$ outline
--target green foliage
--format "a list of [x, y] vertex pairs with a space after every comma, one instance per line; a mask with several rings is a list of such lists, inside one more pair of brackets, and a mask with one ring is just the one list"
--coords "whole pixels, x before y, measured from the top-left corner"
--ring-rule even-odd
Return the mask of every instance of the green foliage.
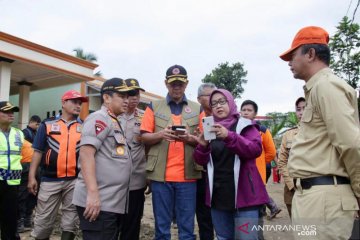
[[331, 50], [332, 54], [330, 66], [336, 74], [345, 80], [354, 88], [358, 88], [357, 87], [359, 81], [360, 73], [360, 28], [359, 24], [351, 22], [346, 15], [340, 22], [336, 32], [334, 36], [330, 38], [329, 46]]
[[279, 146], [281, 141], [281, 137], [284, 132], [287, 129], [295, 127], [298, 123], [298, 121], [295, 113], [293, 112], [284, 113], [276, 112], [270, 112], [272, 113], [267, 113], [266, 116], [270, 119], [261, 121], [261, 124], [266, 126], [270, 131], [277, 147]]
[[287, 121], [287, 127], [291, 128], [296, 126], [298, 123], [298, 119], [295, 112], [288, 112]]
[[97, 56], [95, 54], [91, 53], [85, 53], [83, 49], [81, 48], [76, 48], [72, 50], [75, 52], [75, 56], [78, 58], [91, 62], [96, 62], [97, 60]]
[[261, 120], [261, 124], [266, 126], [270, 131], [273, 138], [276, 138], [281, 136], [285, 129], [291, 128], [296, 126], [298, 123], [298, 121], [295, 113], [293, 112], [282, 113], [278, 112], [270, 112], [272, 113], [267, 113], [266, 116], [270, 119], [262, 121]]
[[243, 64], [239, 62], [235, 63], [230, 66], [228, 62], [220, 63], [211, 73], [206, 75], [202, 80], [203, 83], [213, 83], [219, 88], [223, 88], [231, 92], [234, 98], [240, 98], [244, 90], [243, 85], [247, 83], [247, 80], [244, 78], [247, 76], [247, 72], [244, 68]]
[[[72, 50], [75, 52], [75, 57], [91, 62], [96, 62], [97, 60], [97, 56], [95, 54], [91, 53], [85, 53], [83, 49], [79, 47]], [[101, 71], [98, 71], [93, 75], [101, 77], [102, 75]]]

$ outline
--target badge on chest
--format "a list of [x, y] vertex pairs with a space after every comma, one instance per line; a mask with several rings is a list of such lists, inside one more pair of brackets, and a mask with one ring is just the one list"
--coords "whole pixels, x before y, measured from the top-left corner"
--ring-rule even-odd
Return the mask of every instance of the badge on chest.
[[52, 125], [51, 123], [50, 132], [52, 134], [60, 134], [61, 132], [60, 133], [61, 129], [61, 126], [59, 124], [55, 123], [53, 123]]

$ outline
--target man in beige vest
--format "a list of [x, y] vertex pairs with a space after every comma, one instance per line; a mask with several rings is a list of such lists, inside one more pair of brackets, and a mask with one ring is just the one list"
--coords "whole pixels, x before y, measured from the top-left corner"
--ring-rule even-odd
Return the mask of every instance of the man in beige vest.
[[290, 177], [294, 177], [295, 192], [292, 204], [292, 216], [293, 224], [300, 226], [294, 234], [296, 238], [304, 239], [349, 239], [353, 225], [354, 219], [359, 210], [360, 190], [360, 135], [357, 98], [356, 91], [343, 80], [334, 75], [332, 71], [328, 68], [330, 60], [330, 51], [328, 46], [329, 36], [325, 30], [319, 27], [311, 26], [300, 30], [293, 40], [291, 48], [280, 56], [283, 60], [288, 62], [294, 77], [305, 81], [304, 89], [306, 104], [300, 125], [300, 129], [293, 142], [289, 157], [288, 166]]
[[180, 240], [186, 239], [189, 240], [195, 239], [194, 230], [194, 222], [196, 202], [196, 180], [201, 177], [201, 167], [195, 164], [192, 155], [195, 143], [189, 136], [199, 125], [203, 114], [200, 110], [200, 105], [187, 99], [184, 93], [188, 83], [187, 74], [185, 68], [179, 65], [174, 65], [167, 70], [165, 83], [168, 90], [166, 99], [152, 102], [145, 111], [140, 130], [141, 130], [143, 142], [150, 147], [147, 162], [147, 175], [152, 191], [153, 208], [155, 221], [155, 239], [171, 239], [170, 228], [174, 211], [178, 227]]
[[[289, 175], [287, 166], [289, 155], [293, 141], [299, 129], [298, 125], [294, 127], [289, 129], [283, 134], [278, 159], [278, 167], [282, 175], [285, 183], [284, 190], [284, 201], [287, 207], [288, 213], [291, 219], [291, 206], [293, 197], [295, 190], [293, 180]], [[305, 106], [305, 98], [301, 97], [295, 101], [295, 107], [296, 115], [298, 122], [300, 122]]]

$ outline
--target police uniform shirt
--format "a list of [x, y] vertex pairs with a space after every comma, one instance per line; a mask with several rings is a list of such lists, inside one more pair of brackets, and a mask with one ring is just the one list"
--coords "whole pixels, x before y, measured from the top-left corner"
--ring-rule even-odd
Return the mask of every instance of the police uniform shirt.
[[291, 177], [298, 178], [305, 178], [329, 175], [334, 175], [346, 177], [350, 177], [351, 186], [356, 196], [360, 198], [360, 135], [357, 98], [356, 91], [343, 80], [334, 75], [328, 67], [318, 72], [308, 81], [304, 87], [306, 106], [301, 121], [299, 131], [295, 138], [290, 154], [288, 165], [288, 169]]
[[145, 147], [140, 138], [140, 129], [141, 121], [143, 114], [140, 110], [136, 109], [136, 111], [130, 115], [124, 114], [120, 115], [120, 120], [123, 128], [125, 132], [125, 136], [128, 144], [130, 147], [131, 156], [133, 164], [132, 169], [132, 173], [130, 183], [130, 190], [136, 190], [144, 188], [146, 185], [146, 164], [145, 151]]
[[289, 190], [293, 189], [294, 187], [293, 179], [289, 176], [288, 167], [287, 167], [290, 150], [291, 149], [294, 138], [298, 132], [299, 128], [297, 126], [286, 131], [283, 135], [279, 153], [278, 158], [278, 167], [282, 175], [283, 175], [284, 181], [287, 186]]
[[[80, 146], [91, 145], [96, 149], [95, 158], [96, 177], [101, 205], [101, 211], [105, 211], [122, 214], [126, 212], [129, 184], [132, 164], [125, 138], [122, 130], [116, 117], [109, 113], [107, 108], [102, 105], [101, 109], [88, 116], [84, 123], [82, 133]], [[79, 206], [86, 207], [87, 190], [81, 170], [74, 191], [73, 204]]]

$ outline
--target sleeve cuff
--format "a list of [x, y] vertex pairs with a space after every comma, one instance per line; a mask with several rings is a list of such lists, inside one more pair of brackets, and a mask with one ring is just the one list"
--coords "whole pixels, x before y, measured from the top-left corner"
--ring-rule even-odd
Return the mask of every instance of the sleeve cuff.
[[89, 136], [86, 137], [81, 139], [81, 141], [80, 146], [89, 145], [93, 146], [97, 149], [95, 150], [99, 150], [100, 146], [102, 145], [102, 141], [99, 139], [95, 137]]

